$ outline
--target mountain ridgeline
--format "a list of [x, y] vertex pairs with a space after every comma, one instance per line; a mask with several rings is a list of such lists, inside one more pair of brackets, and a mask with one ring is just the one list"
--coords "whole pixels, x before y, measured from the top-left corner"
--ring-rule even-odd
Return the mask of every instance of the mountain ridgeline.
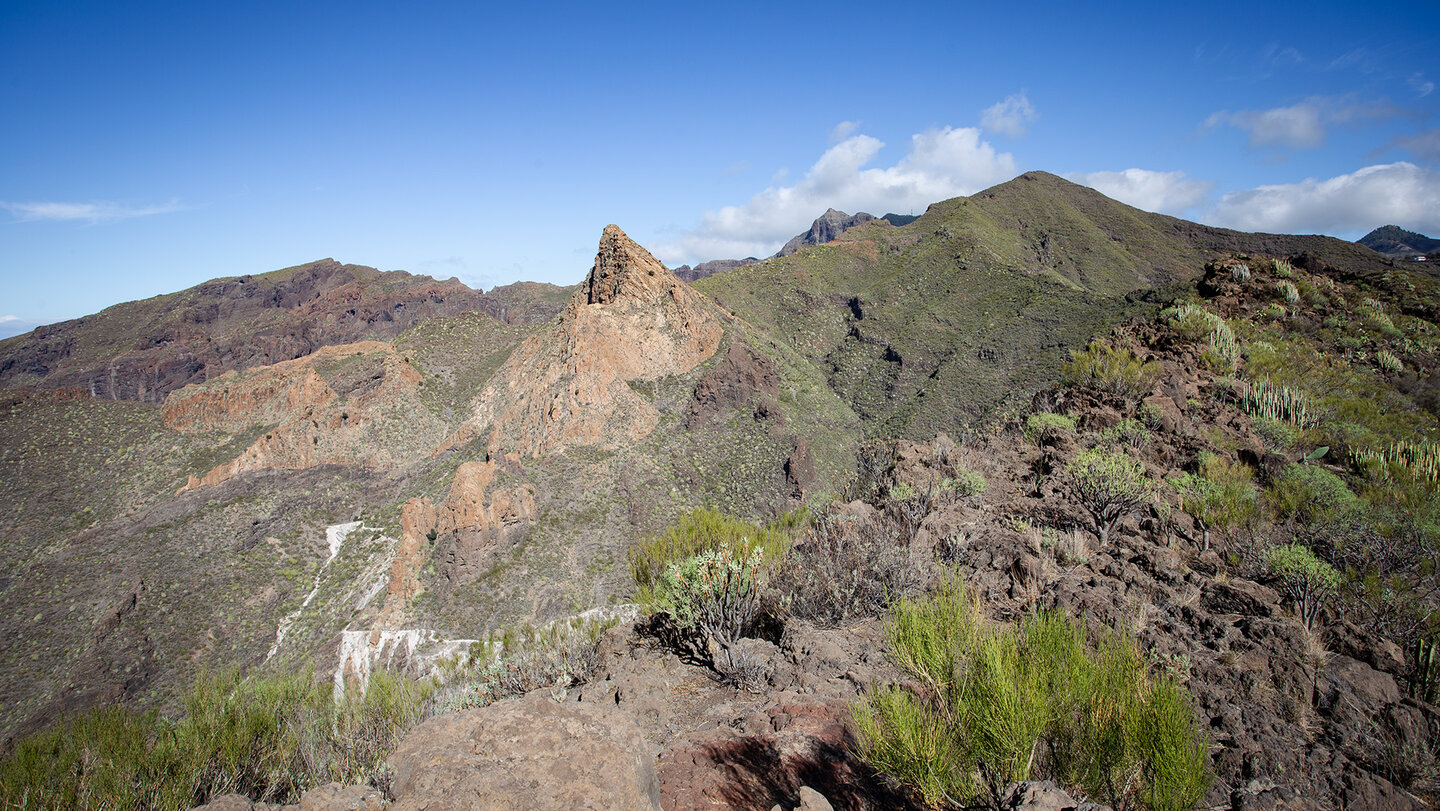
[[[176, 696], [202, 671], [297, 672], [311, 667], [340, 690], [374, 668], [438, 662], [502, 629], [555, 621], [630, 598], [626, 551], [702, 505], [762, 520], [855, 494], [857, 452], [880, 445], [925, 449], [894, 464], [931, 465], [957, 437], [1008, 424], [1054, 393], [1072, 353], [1211, 284], [1227, 263], [1287, 258], [1299, 272], [1387, 296], [1413, 277], [1365, 246], [1326, 237], [1246, 234], [1140, 211], [1044, 172], [1032, 172], [978, 194], [934, 203], [919, 217], [828, 212], [775, 256], [677, 276], [613, 224], [605, 228], [587, 278], [575, 288], [523, 283], [482, 293], [458, 283], [323, 261], [126, 304], [0, 342], [0, 666], [0, 729], [9, 734], [37, 729], [74, 710], [104, 704], [175, 709]], [[1181, 419], [1193, 381], [1151, 398], [1175, 436], [1173, 453], [1192, 452], [1202, 431]], [[1043, 459], [1005, 483], [1005, 496], [1040, 514], [1051, 469]], [[1397, 319], [1440, 321], [1430, 294], [1388, 305]], [[1421, 376], [1402, 382], [1416, 402], [1440, 402]], [[1115, 406], [1088, 401], [1076, 410], [1118, 424]], [[1216, 294], [1235, 314], [1270, 303]], [[1189, 373], [1178, 349], [1165, 357], [1177, 380]], [[991, 515], [976, 502], [964, 521]], [[1128, 562], [1116, 558], [1106, 588]], [[1173, 349], [1156, 337], [1147, 352]]]

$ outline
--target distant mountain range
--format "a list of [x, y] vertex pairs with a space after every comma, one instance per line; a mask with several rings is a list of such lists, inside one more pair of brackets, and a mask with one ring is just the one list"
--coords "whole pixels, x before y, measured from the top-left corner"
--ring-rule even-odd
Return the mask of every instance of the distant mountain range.
[[[833, 241], [849, 228], [878, 219], [863, 211], [852, 215], [830, 208], [812, 223], [809, 229], [791, 238], [772, 258], [789, 256], [804, 247], [829, 243]], [[693, 282], [724, 271], [753, 264], [761, 261], [754, 256], [741, 259], [723, 259], [707, 261], [694, 266], [682, 265], [675, 270], [675, 274], [684, 281]], [[918, 219], [919, 215], [904, 215], [889, 213], [879, 219], [897, 227], [906, 225]]]
[[1358, 243], [1387, 256], [1402, 258], [1429, 254], [1440, 250], [1440, 239], [1434, 239], [1415, 232], [1409, 231], [1393, 224], [1377, 228], [1360, 239]]

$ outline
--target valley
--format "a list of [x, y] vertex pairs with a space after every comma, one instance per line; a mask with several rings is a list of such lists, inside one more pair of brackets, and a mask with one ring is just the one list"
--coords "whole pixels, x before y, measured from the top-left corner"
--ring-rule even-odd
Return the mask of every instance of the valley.
[[[1180, 685], [1203, 746], [1204, 784], [1189, 805], [1165, 805], [1147, 764], [1116, 788], [1062, 769], [1057, 743], [1030, 743], [1035, 769], [973, 772], [996, 784], [983, 803], [1050, 788], [1118, 807], [1430, 807], [1437, 789], [1436, 592], [1440, 283], [1416, 265], [1336, 238], [1240, 233], [1140, 211], [1046, 172], [1031, 172], [971, 196], [935, 202], [921, 217], [860, 218], [832, 211], [775, 256], [683, 280], [613, 224], [602, 231], [590, 271], [577, 287], [522, 283], [492, 290], [327, 261], [219, 281], [0, 340], [0, 689], [7, 756], [36, 734], [99, 706], [182, 716], [189, 686], [211, 674], [304, 678], [344, 707], [382, 672], [430, 679], [426, 708], [395, 734], [391, 777], [333, 771], [313, 785], [233, 785], [247, 803], [290, 802], [331, 782], [404, 809], [461, 791], [501, 807], [517, 798], [463, 770], [417, 766], [490, 724], [623, 728], [624, 735], [559, 740], [634, 778], [636, 801], [671, 808], [796, 806], [818, 791], [829, 808], [925, 807], [934, 799], [865, 748], [854, 708], [889, 686], [925, 695], [922, 675], [896, 658], [895, 610], [959, 581], [990, 627], [1019, 627], [1043, 611], [1128, 639], [1146, 684]], [[766, 538], [754, 620], [733, 640], [685, 640], [683, 613], [637, 571], [637, 551], [691, 527], [696, 553], [749, 555]], [[1084, 459], [1135, 467], [1144, 494], [1102, 522], [1079, 486]], [[1272, 551], [1297, 543], [1336, 574], [1316, 614], [1304, 616]], [[673, 551], [656, 569], [696, 559]], [[948, 790], [971, 790], [969, 771]]]

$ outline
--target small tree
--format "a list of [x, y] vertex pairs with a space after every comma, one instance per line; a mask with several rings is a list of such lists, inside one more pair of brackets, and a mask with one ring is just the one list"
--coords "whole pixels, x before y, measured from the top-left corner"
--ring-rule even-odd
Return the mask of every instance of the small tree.
[[1089, 512], [1102, 545], [1108, 542], [1108, 535], [1120, 518], [1134, 511], [1150, 499], [1153, 489], [1142, 462], [1123, 453], [1094, 448], [1080, 454], [1065, 469], [1067, 485], [1074, 498]]
[[1267, 565], [1280, 580], [1286, 593], [1291, 597], [1307, 630], [1313, 630], [1314, 621], [1323, 605], [1333, 596], [1340, 584], [1340, 575], [1331, 565], [1317, 558], [1309, 548], [1300, 544], [1289, 544], [1271, 548], [1266, 556]]
[[1203, 532], [1203, 550], [1209, 550], [1211, 530], [1227, 531], [1248, 521], [1256, 513], [1256, 494], [1251, 482], [1254, 475], [1247, 466], [1230, 462], [1212, 454], [1202, 454], [1199, 474], [1185, 474], [1171, 481], [1182, 496], [1182, 508], [1193, 517]]

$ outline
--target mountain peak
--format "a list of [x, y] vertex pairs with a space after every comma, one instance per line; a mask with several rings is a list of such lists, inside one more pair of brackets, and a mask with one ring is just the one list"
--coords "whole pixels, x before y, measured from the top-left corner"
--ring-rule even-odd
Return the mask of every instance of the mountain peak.
[[606, 304], [625, 299], [650, 300], [667, 289], [679, 284], [678, 279], [664, 265], [645, 249], [636, 243], [617, 225], [611, 223], [603, 230], [594, 264], [584, 284], [586, 304]]

